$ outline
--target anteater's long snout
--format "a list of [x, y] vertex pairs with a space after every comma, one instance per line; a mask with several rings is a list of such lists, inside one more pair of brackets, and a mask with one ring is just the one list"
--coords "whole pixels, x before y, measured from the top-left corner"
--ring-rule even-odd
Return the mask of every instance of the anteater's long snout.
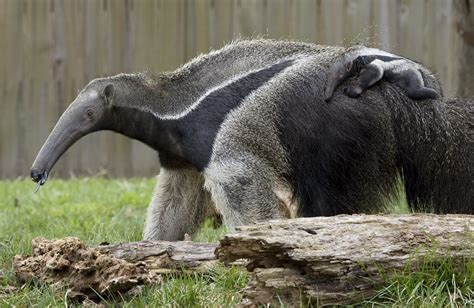
[[47, 178], [47, 171], [43, 170], [36, 169], [32, 169], [31, 172], [31, 178], [33, 181], [42, 185], [46, 182]]
[[91, 132], [90, 127], [84, 127], [81, 116], [82, 114], [80, 109], [71, 107], [64, 112], [48, 137], [46, 141], [40, 150], [31, 168], [31, 177], [33, 181], [43, 185], [47, 180], [51, 170], [57, 161], [69, 147], [73, 145], [78, 139]]

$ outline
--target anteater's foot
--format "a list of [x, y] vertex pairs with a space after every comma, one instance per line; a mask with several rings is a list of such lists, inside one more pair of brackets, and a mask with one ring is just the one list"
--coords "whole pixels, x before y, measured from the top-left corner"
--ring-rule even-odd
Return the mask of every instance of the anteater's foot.
[[345, 89], [345, 93], [350, 97], [355, 98], [359, 96], [360, 96], [363, 91], [361, 87], [359, 86], [350, 86]]

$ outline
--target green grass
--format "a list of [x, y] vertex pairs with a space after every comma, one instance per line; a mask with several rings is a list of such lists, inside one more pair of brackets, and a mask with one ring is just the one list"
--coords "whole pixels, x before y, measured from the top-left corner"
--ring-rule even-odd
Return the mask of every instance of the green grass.
[[[392, 274], [380, 288], [377, 294], [371, 300], [366, 302], [365, 305], [382, 306], [411, 307], [474, 307], [474, 263], [471, 258], [467, 258], [460, 264], [454, 264], [450, 257], [441, 258], [437, 257], [436, 248], [430, 250], [426, 256], [421, 257], [414, 253], [413, 258], [406, 266], [405, 269]], [[473, 251], [468, 246], [467, 251]]]
[[[141, 240], [141, 234], [147, 206], [154, 186], [155, 179], [120, 179], [84, 178], [65, 181], [51, 180], [37, 194], [33, 193], [35, 185], [29, 180], [0, 181], [0, 306], [66, 306], [65, 290], [56, 290], [46, 285], [28, 285], [12, 293], [1, 291], [8, 285], [14, 285], [15, 281], [12, 269], [12, 259], [15, 254], [31, 254], [31, 239], [40, 236], [51, 239], [72, 236], [78, 237], [90, 245], [106, 242], [115, 243]], [[449, 258], [440, 261], [433, 257], [418, 261], [416, 257], [417, 271], [407, 270], [397, 273], [386, 280], [374, 298], [361, 304], [365, 306], [431, 307], [458, 307], [474, 305], [474, 266], [471, 261], [455, 267]], [[231, 306], [240, 302], [242, 290], [248, 281], [247, 274], [239, 269], [218, 266], [206, 274], [187, 273], [170, 275], [161, 285], [143, 287], [135, 297], [126, 299], [118, 298], [105, 300], [107, 305], [120, 304], [128, 307], [145, 306]], [[226, 231], [222, 228], [214, 229], [211, 221], [206, 221], [201, 230], [193, 237], [194, 241], [216, 241]], [[405, 204], [398, 202], [391, 202], [392, 212], [401, 213], [409, 212]]]
[[[15, 254], [31, 254], [31, 239], [41, 236], [49, 239], [70, 236], [78, 237], [90, 245], [106, 242], [115, 243], [141, 240], [145, 214], [155, 183], [154, 179], [143, 179], [111, 180], [96, 178], [84, 178], [65, 181], [51, 180], [34, 195], [35, 184], [28, 180], [0, 181], [0, 270], [4, 276], [0, 281], [0, 306], [66, 306], [64, 290], [55, 290], [49, 286], [27, 286], [11, 295], [1, 291], [4, 286], [15, 283], [12, 267], [12, 259]], [[121, 303], [131, 307], [148, 304], [152, 306], [175, 306], [212, 305], [216, 303], [227, 306], [239, 303], [240, 294], [247, 281], [246, 273], [233, 268], [219, 266], [206, 275], [188, 274], [168, 278], [163, 285], [144, 288], [137, 296]], [[214, 230], [211, 221], [207, 221], [193, 240], [207, 242], [216, 241], [226, 231], [222, 228]]]

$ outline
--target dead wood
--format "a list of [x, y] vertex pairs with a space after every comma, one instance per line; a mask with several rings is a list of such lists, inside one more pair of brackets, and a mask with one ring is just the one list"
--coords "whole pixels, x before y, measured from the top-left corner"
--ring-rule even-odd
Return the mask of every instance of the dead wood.
[[64, 287], [69, 288], [68, 294], [70, 298], [81, 300], [88, 299], [108, 298], [115, 295], [126, 293], [136, 286], [151, 283], [161, 282], [161, 274], [169, 273], [185, 269], [201, 271], [216, 264], [214, 253], [217, 244], [182, 242], [142, 242], [92, 247], [87, 247], [78, 238], [66, 238], [58, 240], [47, 240], [43, 238], [37, 238], [32, 241], [33, 251], [32, 256], [15, 256], [13, 264], [18, 278], [21, 282], [32, 281], [51, 284], [56, 287]]
[[[348, 304], [369, 298], [374, 294], [374, 286], [382, 280], [380, 272], [390, 275], [395, 271], [401, 270], [415, 258], [421, 259], [429, 254], [432, 259], [451, 257], [453, 262], [457, 264], [464, 262], [467, 258], [474, 259], [471, 249], [474, 217], [466, 215], [434, 215], [418, 214], [416, 215], [344, 215], [333, 217], [305, 218], [290, 220], [279, 220], [238, 228], [236, 233], [227, 235], [221, 241], [217, 253], [220, 260], [227, 262], [241, 258], [248, 259], [247, 269], [251, 272], [250, 282], [244, 294], [247, 304], [263, 304], [277, 301], [277, 297], [286, 304], [298, 306], [302, 303], [317, 303], [321, 305]], [[416, 262], [412, 262], [412, 269], [416, 270], [415, 266]]]
[[395, 271], [402, 269], [415, 258], [422, 258], [430, 254], [433, 259], [449, 256], [455, 264], [474, 258], [471, 249], [474, 217], [466, 215], [440, 215], [419, 214], [415, 215], [344, 215], [333, 217], [305, 218], [286, 220], [276, 220], [251, 226], [239, 227], [235, 233], [227, 235], [220, 241], [220, 245], [188, 242], [142, 242], [92, 247], [86, 247], [78, 238], [68, 238], [52, 241], [41, 238], [33, 239], [33, 254], [29, 256], [15, 256], [14, 267], [20, 281], [37, 281], [70, 288], [69, 296], [78, 299], [108, 297], [113, 294], [128, 292], [138, 285], [160, 282], [164, 274], [184, 269], [202, 272], [216, 264], [215, 249], [220, 260], [226, 263], [245, 259], [250, 275], [250, 282], [244, 293], [245, 303], [251, 305], [271, 303], [278, 299], [290, 306], [302, 303], [337, 304], [354, 303], [374, 295], [374, 286], [382, 281], [380, 272], [390, 275]]

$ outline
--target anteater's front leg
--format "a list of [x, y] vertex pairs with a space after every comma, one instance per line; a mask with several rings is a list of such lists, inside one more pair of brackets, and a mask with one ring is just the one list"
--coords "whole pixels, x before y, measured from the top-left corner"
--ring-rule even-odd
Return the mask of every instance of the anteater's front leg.
[[144, 231], [144, 240], [167, 240], [171, 241], [182, 240], [185, 234], [191, 234], [195, 233], [205, 218], [211, 206], [211, 199], [209, 193], [203, 189], [204, 180], [201, 174], [195, 169], [190, 168], [173, 170], [161, 168], [157, 181], [153, 197], [148, 209]]

